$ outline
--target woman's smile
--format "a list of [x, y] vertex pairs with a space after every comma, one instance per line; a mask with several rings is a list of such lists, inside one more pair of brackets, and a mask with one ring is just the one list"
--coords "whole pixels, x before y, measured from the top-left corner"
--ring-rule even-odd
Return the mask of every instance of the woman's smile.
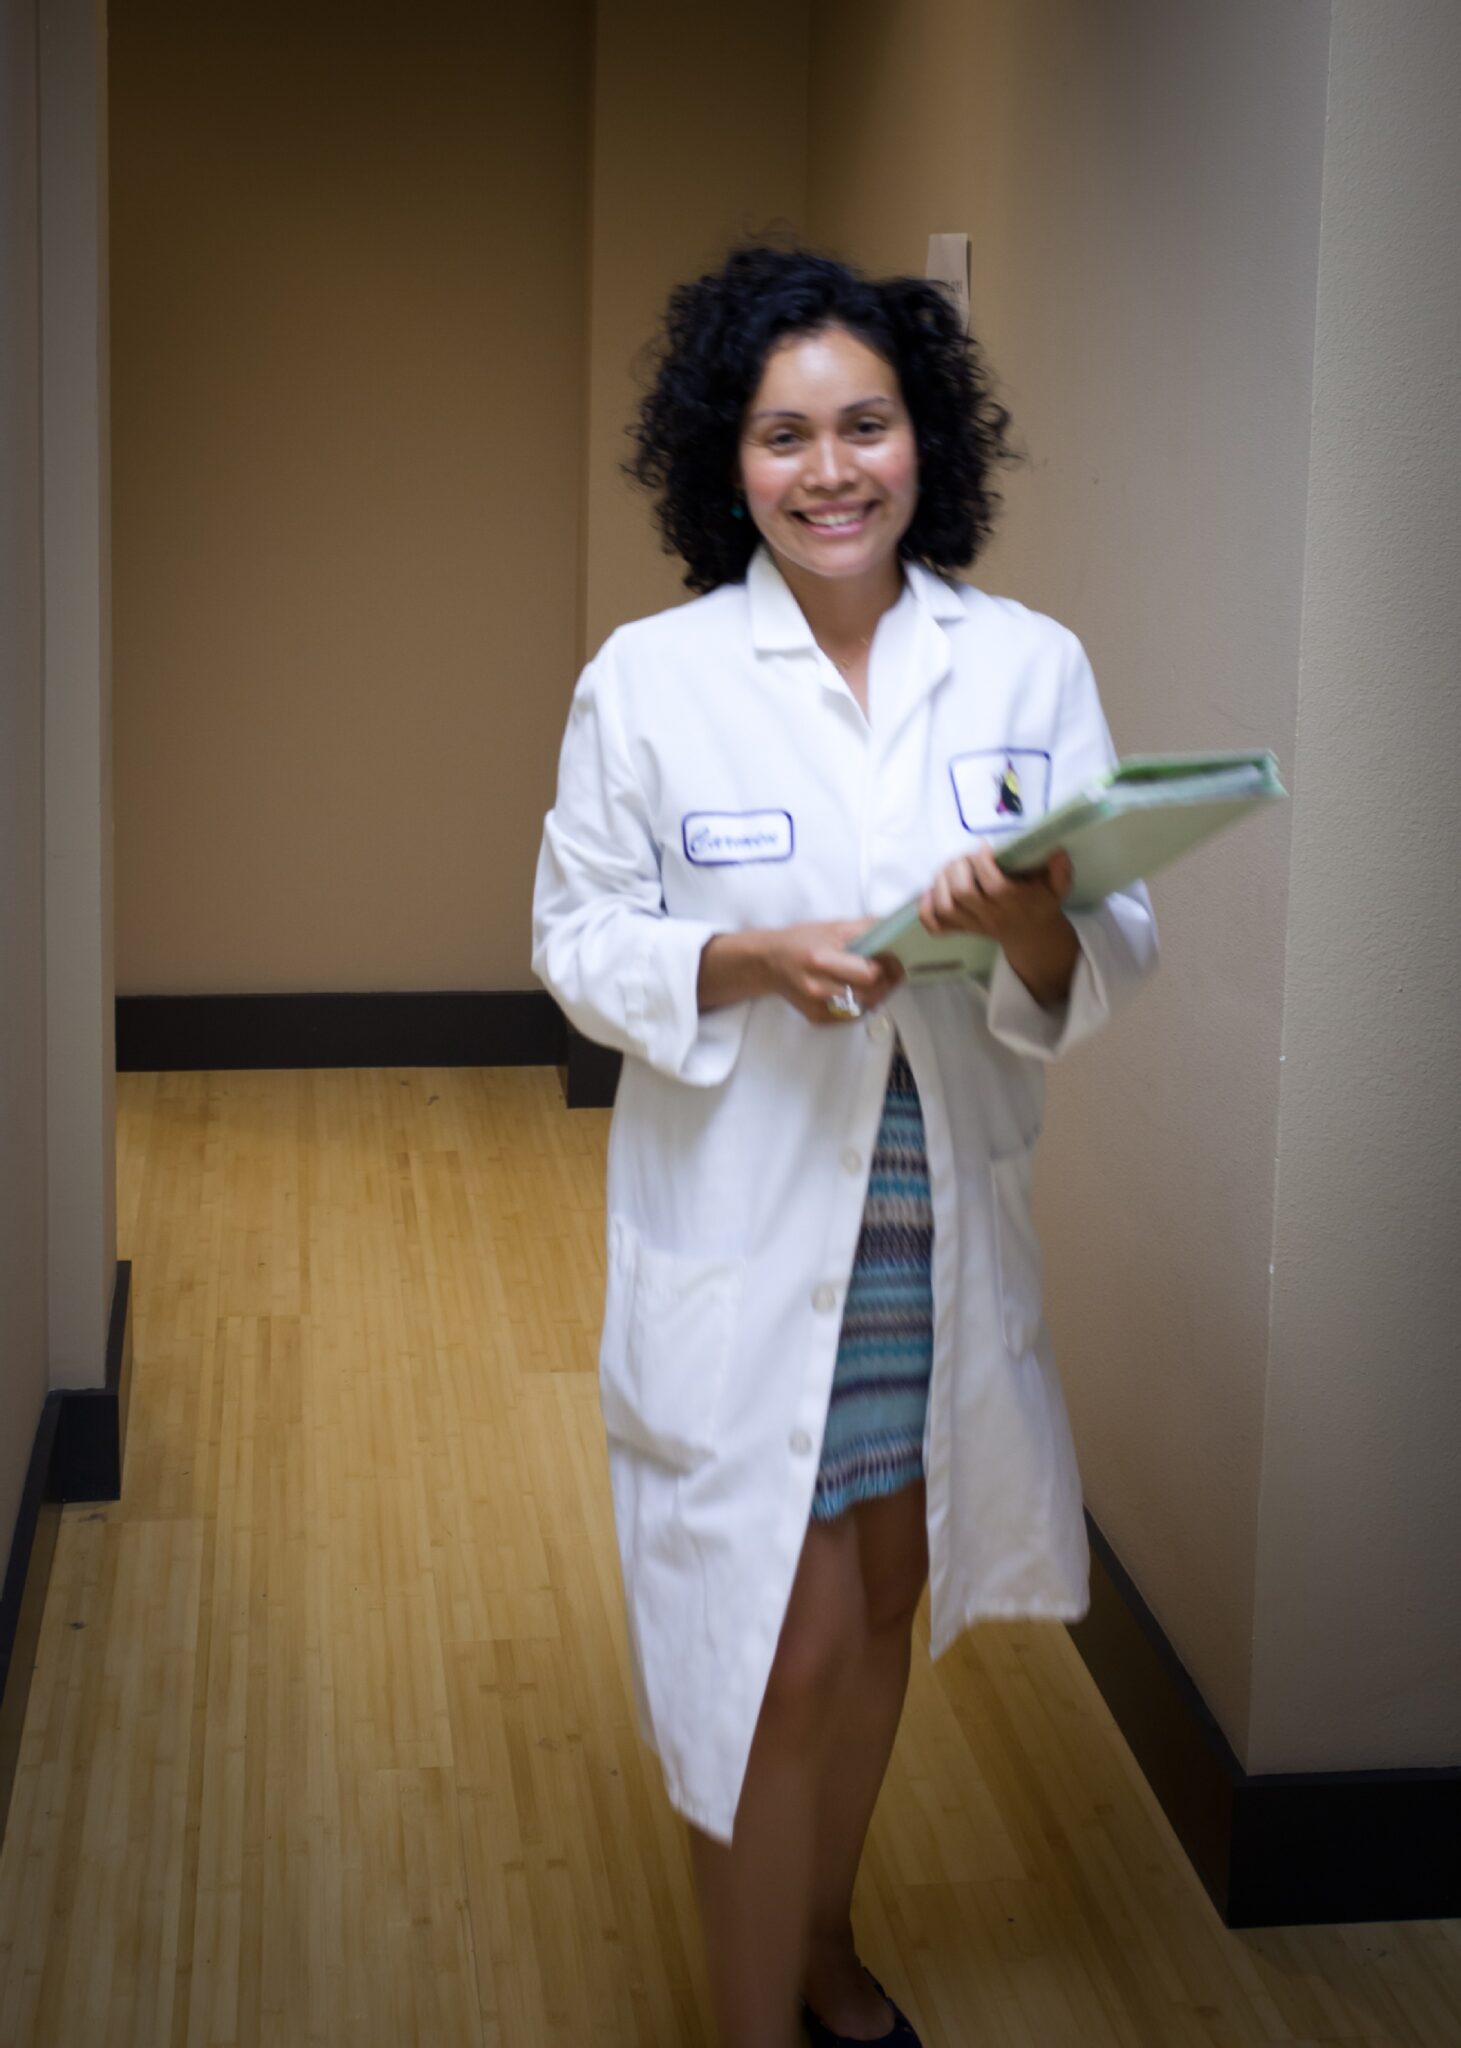
[[804, 509], [793, 515], [820, 534], [831, 537], [848, 536], [861, 531], [866, 522], [878, 508], [871, 502], [864, 504], [825, 509]]

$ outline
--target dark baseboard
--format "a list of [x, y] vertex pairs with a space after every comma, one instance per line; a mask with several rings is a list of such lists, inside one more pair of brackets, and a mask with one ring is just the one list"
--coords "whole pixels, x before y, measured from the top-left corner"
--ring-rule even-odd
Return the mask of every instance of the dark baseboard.
[[1089, 1615], [1069, 1633], [1225, 1924], [1232, 1928], [1441, 1918], [1461, 1915], [1461, 1768], [1248, 1776], [1174, 1651], [1098, 1527], [1087, 1517], [1092, 1553], [1092, 1600]]
[[563, 1076], [565, 1103], [569, 1109], [613, 1107], [623, 1056], [586, 1038], [571, 1025], [566, 1025], [567, 1042]]
[[60, 1507], [50, 1491], [50, 1476], [61, 1396], [52, 1393], [44, 1401], [32, 1448], [0, 1599], [0, 1841], [4, 1836], [36, 1654], [42, 1615], [59, 1528]]
[[561, 1011], [543, 991], [448, 991], [275, 995], [123, 996], [116, 1001], [118, 1072], [367, 1067], [561, 1065], [566, 1055], [566, 1031]]
[[59, 1531], [61, 1506], [64, 1501], [119, 1498], [131, 1377], [130, 1261], [117, 1261], [109, 1325], [104, 1385], [97, 1389], [51, 1391], [44, 1401], [33, 1444], [0, 1598], [0, 1837], [3, 1841], [34, 1667], [42, 1615]]
[[130, 1261], [118, 1261], [109, 1324], [104, 1385], [95, 1389], [63, 1390], [51, 1474], [54, 1497], [63, 1502], [116, 1499], [120, 1497], [131, 1383]]

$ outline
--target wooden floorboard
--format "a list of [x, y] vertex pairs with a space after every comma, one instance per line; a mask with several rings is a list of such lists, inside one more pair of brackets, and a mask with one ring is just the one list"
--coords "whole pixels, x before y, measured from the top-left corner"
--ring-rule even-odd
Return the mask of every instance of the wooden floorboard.
[[[134, 1375], [123, 1499], [64, 1513], [0, 1870], [0, 2042], [4, 2048], [523, 2047], [559, 2043], [691, 2048], [710, 2043], [685, 1841], [636, 1734], [594, 1375], [602, 1270], [604, 1112], [566, 1113], [551, 1069], [125, 1074], [119, 1081], [119, 1255], [133, 1260]], [[974, 1631], [932, 1668], [922, 1627], [907, 1715], [870, 1845], [858, 1911], [865, 1951], [934, 2048], [1454, 2048], [1461, 2039], [1461, 1923], [1230, 1932], [1222, 1927], [1062, 1628], [1002, 1625]]]

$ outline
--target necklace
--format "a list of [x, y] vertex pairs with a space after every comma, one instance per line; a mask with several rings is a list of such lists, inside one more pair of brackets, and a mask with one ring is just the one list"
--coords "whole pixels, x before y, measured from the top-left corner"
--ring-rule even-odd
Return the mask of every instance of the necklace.
[[857, 640], [858, 653], [843, 660], [829, 650], [824, 649], [835, 668], [845, 677], [860, 655], [870, 647], [872, 635]]

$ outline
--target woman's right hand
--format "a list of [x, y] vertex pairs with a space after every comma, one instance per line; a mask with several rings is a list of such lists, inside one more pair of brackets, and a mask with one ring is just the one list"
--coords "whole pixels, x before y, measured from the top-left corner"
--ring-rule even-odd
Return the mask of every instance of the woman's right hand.
[[895, 960], [869, 960], [848, 950], [849, 942], [872, 925], [873, 919], [809, 923], [780, 928], [714, 935], [702, 951], [698, 986], [699, 1008], [703, 1012], [768, 994], [781, 997], [813, 1025], [833, 1027], [856, 1019], [829, 1009], [828, 1002], [850, 988], [864, 1013], [880, 1004], [903, 977]]

